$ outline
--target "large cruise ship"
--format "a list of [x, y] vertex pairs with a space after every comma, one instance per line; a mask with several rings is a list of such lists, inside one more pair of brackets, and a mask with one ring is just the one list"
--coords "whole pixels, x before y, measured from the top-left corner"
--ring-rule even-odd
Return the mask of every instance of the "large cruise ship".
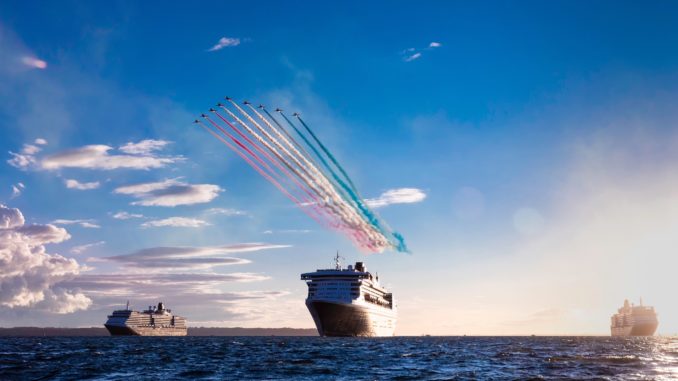
[[611, 335], [624, 337], [629, 336], [652, 336], [655, 332], [658, 326], [658, 322], [657, 315], [653, 307], [648, 306], [644, 306], [641, 299], [639, 307], [634, 305], [625, 300], [623, 307], [619, 308], [618, 313], [611, 316]]
[[146, 310], [141, 312], [129, 310], [129, 302], [125, 310], [117, 310], [112, 313], [104, 325], [112, 336], [125, 335], [148, 336], [187, 336], [187, 328], [186, 319], [172, 314], [171, 310], [165, 308], [163, 303], [159, 302], [157, 307], [151, 306]]
[[335, 267], [331, 269], [320, 269], [314, 272], [301, 274], [301, 280], [305, 280], [308, 286], [308, 295], [306, 301], [306, 305], [312, 316], [320, 336], [393, 336], [396, 324], [397, 314], [393, 295], [379, 284], [379, 277], [368, 272], [363, 262], [356, 262], [355, 266], [350, 265], [346, 268], [342, 268], [339, 255], [335, 256]]

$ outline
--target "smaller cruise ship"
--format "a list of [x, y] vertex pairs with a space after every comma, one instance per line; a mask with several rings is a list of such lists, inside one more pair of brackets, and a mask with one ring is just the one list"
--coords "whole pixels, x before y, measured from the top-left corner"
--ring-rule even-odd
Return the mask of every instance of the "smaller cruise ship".
[[112, 336], [128, 335], [141, 336], [187, 336], [187, 322], [185, 318], [172, 314], [171, 310], [166, 308], [162, 302], [158, 303], [157, 307], [149, 305], [148, 309], [140, 312], [130, 310], [128, 301], [126, 309], [122, 310], [116, 310], [110, 315], [104, 325]]
[[301, 274], [301, 279], [307, 282], [308, 290], [306, 305], [314, 321], [320, 336], [360, 336], [369, 337], [394, 336], [397, 318], [396, 306], [392, 293], [388, 292], [379, 282], [379, 276], [368, 272], [363, 262], [356, 262], [354, 266], [349, 264], [345, 269], [341, 266], [339, 254], [337, 252], [334, 269], [319, 269], [314, 272]]
[[618, 309], [618, 313], [614, 314], [611, 318], [611, 335], [617, 337], [640, 336], [652, 336], [655, 332], [658, 326], [658, 322], [657, 315], [653, 307], [649, 306], [644, 306], [641, 298], [639, 307], [625, 300], [624, 305]]

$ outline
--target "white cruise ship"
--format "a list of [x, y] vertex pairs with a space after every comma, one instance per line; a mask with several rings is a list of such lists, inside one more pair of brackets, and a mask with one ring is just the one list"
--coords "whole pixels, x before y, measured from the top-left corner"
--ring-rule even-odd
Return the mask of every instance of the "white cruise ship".
[[185, 318], [172, 314], [171, 310], [165, 308], [162, 302], [157, 307], [149, 306], [148, 310], [142, 311], [133, 311], [129, 309], [129, 302], [125, 310], [116, 310], [110, 315], [104, 325], [112, 336], [128, 335], [141, 336], [187, 336], [187, 326]]
[[310, 312], [316, 325], [318, 332], [321, 336], [363, 336], [367, 337], [388, 336], [393, 336], [396, 324], [397, 316], [396, 306], [392, 294], [380, 285], [378, 276], [372, 275], [362, 262], [356, 262], [355, 266], [350, 265], [346, 268], [342, 268], [339, 255], [335, 256], [335, 269], [320, 269], [314, 272], [301, 274], [301, 280], [306, 280], [308, 287], [308, 295], [306, 301], [306, 305]]
[[624, 305], [618, 309], [618, 313], [611, 316], [611, 335], [624, 337], [633, 336], [652, 336], [655, 332], [658, 326], [657, 314], [652, 306], [644, 306], [641, 298], [639, 307], [631, 303], [627, 300], [624, 301]]

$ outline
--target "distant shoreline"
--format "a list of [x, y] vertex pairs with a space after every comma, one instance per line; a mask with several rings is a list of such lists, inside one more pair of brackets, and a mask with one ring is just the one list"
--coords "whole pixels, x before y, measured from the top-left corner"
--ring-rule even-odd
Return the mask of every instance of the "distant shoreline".
[[[221, 336], [304, 336], [309, 337], [314, 336], [318, 336], [317, 330], [313, 328], [253, 328], [231, 327], [224, 328], [218, 327], [188, 327], [188, 336], [198, 337]], [[0, 328], [0, 338], [7, 337], [83, 337], [110, 336], [107, 330], [102, 327], [76, 328], [46, 327], [14, 327], [10, 328]], [[424, 334], [420, 335], [396, 335], [396, 337], [528, 337], [609, 337], [609, 335], [603, 334], [555, 335], [467, 335], [460, 334], [444, 335], [431, 335]], [[678, 334], [657, 334], [653, 337], [678, 337]]]
[[[236, 327], [230, 328], [208, 327], [188, 327], [188, 336], [318, 336], [317, 330], [313, 328], [302, 329], [292, 328], [246, 328]], [[61, 336], [111, 336], [104, 327], [76, 328], [42, 327], [14, 327], [12, 328], [0, 328], [0, 337], [22, 337]]]

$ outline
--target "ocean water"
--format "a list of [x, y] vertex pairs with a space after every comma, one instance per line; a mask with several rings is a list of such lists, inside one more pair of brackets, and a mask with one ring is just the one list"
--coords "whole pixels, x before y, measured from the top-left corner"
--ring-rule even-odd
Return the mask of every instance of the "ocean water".
[[33, 337], [29, 338], [0, 338], [0, 380], [173, 380], [190, 379], [219, 380], [464, 380], [590, 379], [594, 380], [678, 380], [678, 338], [542, 337], [402, 337], [373, 339], [357, 338], [281, 337], [188, 337], [166, 338], [140, 337]]

